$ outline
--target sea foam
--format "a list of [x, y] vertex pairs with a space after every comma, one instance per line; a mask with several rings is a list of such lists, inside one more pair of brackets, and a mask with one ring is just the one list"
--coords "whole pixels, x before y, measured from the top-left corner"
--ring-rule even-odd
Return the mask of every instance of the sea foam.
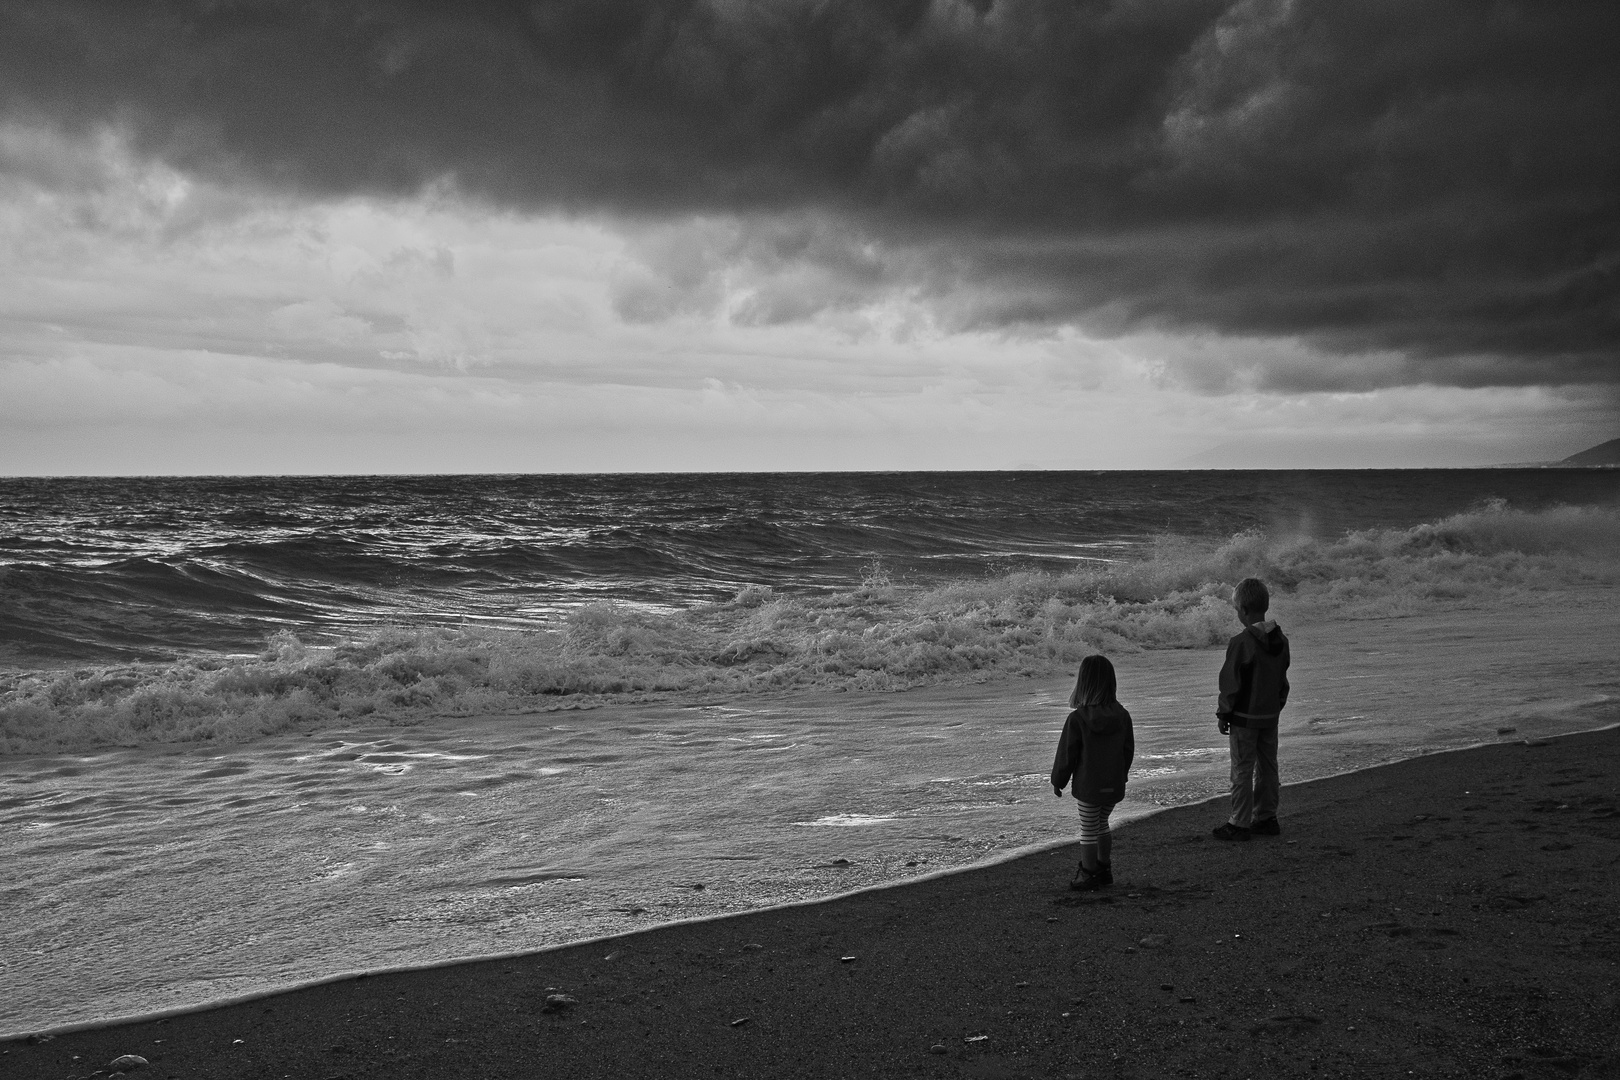
[[576, 610], [551, 628], [534, 631], [381, 626], [347, 640], [316, 643], [278, 632], [258, 656], [92, 667], [11, 676], [0, 698], [0, 753], [32, 753], [166, 742], [238, 742], [269, 734], [369, 721], [414, 724], [434, 715], [498, 714], [595, 705], [606, 701], [681, 698], [805, 689], [879, 690], [1045, 674], [1075, 665], [1086, 653], [1209, 647], [1235, 629], [1229, 603], [1232, 582], [1254, 574], [1272, 585], [1274, 614], [1292, 619], [1385, 617], [1481, 603], [1495, 606], [1512, 595], [1620, 582], [1620, 510], [1598, 507], [1558, 507], [1529, 513], [1497, 503], [1413, 528], [1355, 530], [1332, 540], [1248, 530], [1219, 543], [1165, 536], [1143, 557], [1055, 572], [1015, 572], [923, 586], [892, 580], [879, 565], [849, 589], [800, 594], [754, 585], [727, 601], [664, 611], [605, 601]]

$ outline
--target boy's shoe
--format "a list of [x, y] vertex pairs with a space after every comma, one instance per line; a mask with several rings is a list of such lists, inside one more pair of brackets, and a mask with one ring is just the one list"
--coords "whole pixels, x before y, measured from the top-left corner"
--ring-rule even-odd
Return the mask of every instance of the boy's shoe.
[[1105, 863], [1099, 862], [1097, 872], [1103, 885], [1113, 885], [1114, 879], [1111, 870], [1111, 863]]
[[1248, 842], [1251, 838], [1251, 832], [1250, 828], [1237, 827], [1228, 822], [1214, 829], [1212, 834], [1220, 840], [1229, 841]]
[[1274, 817], [1251, 823], [1250, 831], [1255, 835], [1268, 836], [1275, 836], [1280, 835], [1280, 828], [1278, 820]]
[[1101, 871], [1087, 871], [1083, 865], [1077, 867], [1075, 875], [1068, 888], [1075, 891], [1090, 891], [1098, 889], [1107, 884]]

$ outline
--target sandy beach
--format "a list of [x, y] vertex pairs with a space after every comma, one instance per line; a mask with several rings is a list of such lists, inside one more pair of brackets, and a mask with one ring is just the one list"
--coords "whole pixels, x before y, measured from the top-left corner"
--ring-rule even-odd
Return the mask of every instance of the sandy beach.
[[[1073, 675], [891, 692], [742, 696], [699, 706], [681, 700], [527, 716], [440, 717], [413, 727], [378, 724], [241, 743], [109, 748], [87, 754], [12, 756], [0, 760], [0, 783], [17, 797], [0, 811], [0, 858], [27, 886], [0, 922], [0, 1039], [295, 988], [320, 979], [524, 952], [689, 919], [747, 912], [995, 860], [1074, 837], [1073, 803], [1054, 801], [1045, 779]], [[1293, 618], [1296, 686], [1283, 728], [1285, 782], [1317, 778], [1437, 751], [1614, 724], [1619, 624], [1606, 590], [1501, 611], [1475, 610], [1334, 623]], [[1119, 820], [1204, 800], [1225, 788], [1225, 747], [1207, 713], [1218, 655], [1200, 650], [1146, 650], [1117, 657], [1122, 697], [1134, 714], [1139, 751]]]
[[149, 1077], [910, 1076], [928, 1077], [1620, 1076], [1620, 783], [1620, 730], [1454, 751], [1286, 788], [1282, 836], [1226, 845], [1208, 836], [1222, 812], [1210, 804], [1178, 808], [1126, 826], [1116, 839], [1116, 886], [1100, 894], [1067, 891], [1074, 854], [1068, 849], [827, 902], [658, 929], [525, 957], [353, 979], [168, 1019], [11, 1042], [0, 1048], [0, 1074], [19, 1080], [103, 1075], [119, 1055], [141, 1055]]
[[[1620, 4], [1023, 0], [548, 0], [524, 3], [0, 2], [0, 1080], [637, 1080], [698, 1078], [1620, 1080], [1620, 63]], [[1230, 794], [1254, 749], [1259, 792]]]

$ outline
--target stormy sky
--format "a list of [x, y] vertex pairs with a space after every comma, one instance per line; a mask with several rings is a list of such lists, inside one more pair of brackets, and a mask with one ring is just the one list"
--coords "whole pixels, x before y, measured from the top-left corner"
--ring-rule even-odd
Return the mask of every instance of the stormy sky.
[[559, 0], [420, 3], [54, 1], [0, 4], [0, 473], [358, 472], [714, 469], [1462, 465], [1559, 457], [1620, 433], [1620, 5], [1594, 2], [903, 0]]

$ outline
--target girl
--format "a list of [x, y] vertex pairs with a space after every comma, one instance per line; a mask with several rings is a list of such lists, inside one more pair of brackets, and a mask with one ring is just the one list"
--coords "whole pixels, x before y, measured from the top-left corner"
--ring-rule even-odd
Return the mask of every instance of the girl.
[[1081, 827], [1080, 842], [1081, 862], [1069, 887], [1076, 890], [1093, 890], [1112, 883], [1110, 813], [1124, 795], [1127, 774], [1134, 755], [1134, 738], [1130, 714], [1117, 702], [1115, 669], [1105, 656], [1093, 655], [1083, 658], [1069, 704], [1073, 710], [1067, 717], [1052, 768], [1051, 781], [1055, 794], [1061, 798], [1064, 786], [1072, 781], [1072, 793], [1078, 804]]

